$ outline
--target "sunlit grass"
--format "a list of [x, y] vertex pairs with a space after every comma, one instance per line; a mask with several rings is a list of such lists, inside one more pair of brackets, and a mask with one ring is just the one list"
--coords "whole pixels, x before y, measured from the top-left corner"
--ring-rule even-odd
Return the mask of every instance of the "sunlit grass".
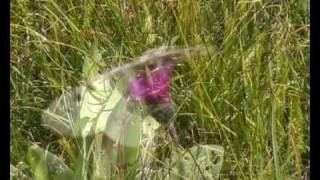
[[[200, 44], [214, 50], [210, 55], [191, 58], [177, 66], [171, 90], [171, 94], [179, 107], [177, 122], [179, 130], [182, 135], [181, 142], [186, 148], [198, 144], [215, 144], [223, 146], [225, 150], [222, 170], [220, 174], [222, 178], [253, 179], [301, 179], [307, 175], [309, 162], [309, 2], [300, 0], [294, 1], [235, 1], [227, 0], [211, 1], [207, 0], [193, 1], [147, 1], [143, 0], [111, 1], [30, 1], [11, 1], [11, 61], [10, 77], [11, 129], [11, 164], [18, 166], [22, 162], [28, 164], [27, 157], [28, 147], [33, 143], [73, 162], [80, 157], [77, 145], [41, 126], [41, 114], [56, 97], [78, 85], [84, 80], [82, 69], [84, 61], [90, 54], [91, 45], [96, 42], [105, 65], [103, 71], [128, 62], [148, 49], [164, 46], [187, 47]], [[70, 164], [75, 172], [83, 170], [80, 164]], [[25, 168], [24, 173], [31, 174], [30, 168]]]

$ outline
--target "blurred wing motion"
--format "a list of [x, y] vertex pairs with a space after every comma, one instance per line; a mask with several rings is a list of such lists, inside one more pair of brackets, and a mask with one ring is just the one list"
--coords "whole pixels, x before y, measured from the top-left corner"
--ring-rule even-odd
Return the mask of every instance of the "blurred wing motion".
[[[132, 62], [113, 69], [102, 74], [95, 76], [89, 80], [87, 85], [74, 88], [71, 92], [66, 92], [52, 102], [48, 109], [43, 112], [43, 125], [52, 129], [61, 135], [65, 136], [80, 137], [85, 137], [89, 135], [95, 135], [102, 133], [117, 142], [119, 137], [125, 123], [121, 123], [121, 119], [129, 119], [138, 116], [128, 111], [128, 104], [127, 97], [123, 93], [119, 92], [118, 88], [113, 88], [110, 83], [110, 79], [115, 76], [119, 76], [123, 77], [122, 79], [128, 79], [127, 73], [130, 72], [134, 74], [140, 71], [144, 71], [143, 67], [156, 67], [162, 65], [171, 66], [178, 62], [178, 60], [186, 59], [190, 55], [203, 53], [206, 49], [199, 47], [194, 47], [190, 48], [174, 50], [170, 51], [165, 48], [147, 51], [141, 56], [132, 60]], [[98, 50], [94, 50], [94, 54], [91, 56], [99, 58], [93, 59], [87, 58], [84, 64], [88, 65], [94, 61], [102, 61], [100, 54], [97, 55]], [[131, 81], [122, 81], [121, 82], [121, 77], [118, 86], [122, 86], [126, 92]], [[155, 75], [160, 83], [163, 78], [161, 75]], [[90, 67], [82, 69], [95, 69]]]
[[[90, 152], [93, 151], [94, 156], [94, 178], [107, 178], [113, 166], [110, 164], [119, 164], [119, 173], [121, 174], [125, 163], [126, 164], [136, 161], [138, 149], [142, 154], [142, 159], [146, 153], [155, 144], [151, 141], [160, 125], [169, 121], [168, 116], [175, 114], [175, 107], [168, 93], [169, 82], [171, 75], [172, 66], [180, 60], [185, 59], [190, 55], [204, 53], [204, 49], [208, 54], [208, 50], [200, 47], [192, 47], [194, 48], [181, 49], [169, 51], [165, 49], [152, 50], [146, 52], [141, 56], [132, 60], [132, 62], [118, 67], [99, 75], [96, 74], [98, 67], [88, 67], [95, 66], [94, 62], [102, 63], [101, 56], [97, 48], [92, 51], [91, 57], [85, 57], [84, 70], [95, 69], [90, 74], [86, 85], [77, 87], [68, 92], [63, 91], [62, 95], [54, 100], [47, 109], [43, 111], [42, 118], [42, 122], [43, 126], [48, 127], [64, 137], [72, 137], [81, 151], [84, 159], [89, 159]], [[141, 116], [139, 110], [130, 107], [137, 102], [135, 100], [144, 100], [150, 108], [146, 111], [148, 115]], [[115, 76], [119, 76], [116, 86], [112, 86], [110, 80]], [[139, 79], [136, 75], [142, 72], [143, 77]], [[169, 69], [162, 69], [157, 67], [164, 67]], [[86, 172], [84, 165], [82, 172]], [[82, 138], [81, 144], [77, 142]], [[169, 133], [175, 134], [175, 130]], [[95, 146], [91, 147], [93, 141]], [[169, 128], [174, 129], [169, 124]]]
[[189, 56], [195, 54], [209, 53], [213, 50], [201, 47], [200, 47], [196, 46], [198, 47], [193, 47], [189, 48], [174, 50], [170, 51], [165, 48], [163, 48], [152, 50], [147, 51], [140, 56], [141, 57], [134, 58], [132, 63], [129, 63], [113, 69], [102, 74], [92, 79], [90, 82], [98, 80], [102, 80], [110, 78], [114, 76], [119, 75], [126, 73], [126, 71], [138, 68], [140, 68], [146, 65], [151, 66], [156, 66], [160, 64], [172, 64], [176, 63], [180, 60], [186, 59]]
[[[89, 80], [87, 85], [74, 88], [74, 89], [68, 92], [64, 92], [60, 97], [55, 99], [51, 104], [48, 109], [43, 112], [43, 125], [52, 129], [58, 133], [65, 136], [72, 136], [77, 137], [87, 135], [94, 132], [96, 134], [105, 130], [108, 120], [111, 124], [111, 118], [120, 118], [113, 112], [115, 107], [120, 108], [119, 102], [123, 101], [121, 109], [122, 108], [126, 109], [126, 97], [116, 88], [112, 88], [110, 84], [110, 79], [115, 76], [125, 75], [129, 72], [134, 73], [140, 70], [145, 66], [157, 66], [160, 64], [174, 64], [181, 60], [186, 58], [190, 55], [199, 53], [203, 53], [206, 49], [199, 47], [194, 47], [190, 48], [169, 51], [165, 48], [147, 51], [139, 57], [133, 59], [132, 62], [113, 69], [102, 74], [97, 75]], [[123, 87], [126, 91], [129, 82], [125, 81], [125, 85], [122, 80], [118, 85]], [[129, 78], [124, 76], [125, 80]], [[122, 111], [120, 114], [124, 115]]]

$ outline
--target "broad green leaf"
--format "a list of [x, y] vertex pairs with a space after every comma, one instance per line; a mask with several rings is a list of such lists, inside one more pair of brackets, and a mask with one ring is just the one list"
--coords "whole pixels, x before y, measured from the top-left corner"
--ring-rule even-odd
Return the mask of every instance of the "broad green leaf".
[[127, 107], [127, 101], [122, 98], [116, 105], [112, 110], [111, 114], [108, 116], [107, 125], [102, 135], [98, 135], [96, 139], [95, 162], [95, 173], [94, 177], [99, 178], [108, 177], [113, 174], [117, 174], [116, 173], [114, 168], [121, 164], [120, 162], [124, 162], [123, 166], [127, 168], [132, 169], [133, 166], [137, 165], [139, 152], [139, 148], [141, 148], [141, 142], [142, 134], [145, 134], [145, 138], [147, 137], [150, 143], [158, 127], [160, 126], [152, 117], [148, 116], [144, 119], [139, 113], [130, 112]]
[[132, 114], [128, 120], [127, 128], [126, 133], [125, 145], [126, 151], [125, 156], [125, 160], [127, 164], [131, 164], [135, 162], [136, 162], [138, 154], [138, 150], [141, 138], [142, 132], [142, 120], [141, 116], [134, 114]]
[[[120, 158], [124, 158], [123, 161], [126, 166], [128, 162], [132, 162], [136, 159], [138, 146], [139, 145], [141, 128], [140, 121], [139, 117], [135, 116], [129, 112], [127, 108], [127, 104], [125, 99], [121, 98], [113, 109], [108, 117], [104, 117], [107, 119], [104, 131], [98, 133], [95, 140], [96, 146], [94, 156], [94, 172], [93, 179], [104, 179], [111, 176], [116, 174], [116, 168], [118, 165]], [[124, 156], [119, 157], [120, 154], [124, 154]]]
[[97, 42], [94, 42], [90, 49], [89, 55], [84, 58], [84, 62], [82, 67], [82, 71], [86, 79], [90, 79], [97, 75], [98, 75], [100, 69], [104, 66], [104, 61], [103, 63], [102, 58], [97, 45]]
[[34, 175], [34, 179], [37, 180], [45, 180], [49, 179], [48, 174], [48, 169], [46, 161], [44, 155], [45, 154], [36, 147], [38, 146], [31, 146], [29, 149], [28, 154], [28, 158], [29, 164], [30, 164]]
[[223, 147], [215, 145], [199, 145], [183, 151], [181, 150], [175, 151], [172, 157], [168, 162], [168, 167], [172, 168], [174, 173], [172, 174], [182, 175], [190, 179], [218, 179], [221, 168], [222, 167], [224, 150]]
[[104, 104], [102, 111], [99, 116], [96, 120], [96, 127], [95, 129], [96, 133], [103, 132], [105, 131], [109, 117], [111, 114], [113, 110], [117, 104], [117, 103], [121, 101], [122, 97], [118, 90], [114, 89], [109, 96], [110, 97], [105, 97], [108, 98]]
[[109, 100], [106, 102], [102, 112], [96, 119], [97, 121], [96, 125], [96, 129], [94, 157], [94, 168], [93, 179], [105, 179], [109, 178], [113, 174], [115, 174], [115, 168], [117, 164], [118, 146], [117, 146], [119, 141], [120, 135], [124, 127], [121, 122], [127, 119], [126, 114], [128, 114], [126, 106], [126, 101], [122, 97], [117, 90], [114, 90], [110, 96]]
[[96, 80], [98, 81], [91, 82], [90, 86], [82, 86], [75, 88], [71, 91], [64, 94], [58, 98], [53, 101], [47, 110], [43, 114], [42, 118], [44, 126], [51, 128], [59, 134], [66, 136], [81, 137], [81, 135], [93, 135], [93, 133], [97, 133], [102, 132], [105, 130], [108, 118], [112, 110], [116, 104], [123, 96], [115, 89], [113, 90], [110, 85], [109, 80], [102, 80], [104, 81]]
[[95, 140], [95, 149], [93, 155], [93, 168], [94, 166], [93, 172], [92, 179], [106, 179], [109, 177], [110, 177], [112, 170], [112, 158], [113, 152], [108, 143], [109, 141], [111, 145], [112, 141], [108, 139], [107, 138], [103, 133], [99, 133], [101, 134], [96, 135]]
[[83, 87], [83, 90], [81, 95], [80, 116], [78, 117], [82, 118], [87, 117], [91, 120], [97, 118], [105, 109], [103, 108], [107, 105], [106, 104], [110, 103], [109, 98], [112, 92], [112, 90], [110, 84], [108, 80], [106, 80], [102, 82], [99, 81], [90, 83], [90, 87]]
[[70, 180], [75, 179], [75, 176], [72, 170], [65, 164], [63, 160], [54, 154], [48, 151], [43, 149], [36, 145], [33, 145], [29, 148], [28, 153], [28, 160], [33, 170], [34, 176], [35, 179], [44, 180], [49, 179], [53, 179]]
[[43, 112], [42, 117], [42, 125], [46, 127], [51, 129], [61, 135], [66, 136], [78, 136], [75, 132], [75, 125], [79, 119], [80, 100], [81, 98], [82, 87], [78, 87], [80, 88], [75, 88], [71, 91], [70, 92], [66, 92], [59, 97], [54, 100], [47, 109]]
[[122, 129], [123, 130], [125, 123], [130, 115], [127, 108], [127, 104], [126, 100], [122, 98], [120, 101], [118, 101], [116, 105], [112, 110], [111, 114], [107, 117], [105, 118], [109, 118], [107, 120], [106, 128], [104, 129], [104, 133], [108, 138], [112, 139], [115, 143], [119, 143], [119, 140]]

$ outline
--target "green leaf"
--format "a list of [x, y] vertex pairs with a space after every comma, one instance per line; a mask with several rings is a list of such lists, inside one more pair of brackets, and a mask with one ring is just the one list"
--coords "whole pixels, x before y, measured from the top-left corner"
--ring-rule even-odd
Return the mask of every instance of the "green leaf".
[[142, 120], [141, 116], [134, 114], [132, 114], [128, 120], [126, 136], [125, 143], [125, 150], [126, 148], [125, 157], [125, 161], [127, 164], [131, 164], [135, 162], [136, 162], [138, 155], [138, 151], [142, 133]]
[[[95, 129], [96, 133], [103, 132], [105, 132], [108, 120], [110, 119], [109, 117], [116, 106], [121, 100], [122, 98], [122, 96], [117, 89], [115, 89], [111, 92], [106, 92], [106, 94], [102, 103], [100, 115], [96, 117], [96, 125]], [[95, 105], [97, 107], [100, 105]], [[90, 103], [92, 104], [94, 103]]]
[[79, 120], [79, 115], [80, 103], [79, 99], [81, 99], [81, 95], [83, 90], [83, 86], [78, 88], [74, 88], [72, 91], [64, 93], [64, 94], [54, 100], [47, 109], [43, 111], [42, 118], [42, 125], [56, 132], [60, 135], [67, 136], [73, 136], [71, 135], [77, 136], [77, 134], [73, 134], [75, 126], [75, 125]]
[[34, 175], [34, 179], [37, 180], [47, 180], [48, 178], [48, 168], [44, 157], [44, 153], [38, 150], [37, 146], [32, 146], [29, 148], [28, 155], [28, 160], [30, 164]]
[[215, 145], [199, 145], [186, 150], [178, 150], [174, 152], [172, 158], [167, 162], [168, 166], [173, 169], [173, 176], [178, 176], [176, 177], [183, 176], [189, 179], [199, 179], [200, 176], [203, 179], [218, 179], [221, 168], [222, 167], [224, 151], [223, 147]]
[[44, 126], [51, 128], [59, 134], [66, 136], [71, 136], [79, 137], [83, 135], [87, 136], [96, 133], [102, 132], [105, 130], [108, 118], [112, 110], [117, 103], [122, 97], [122, 95], [115, 88], [114, 91], [111, 87], [108, 79], [102, 81], [98, 80], [93, 82], [91, 82], [90, 86], [81, 86], [73, 89], [73, 90], [62, 95], [51, 103], [48, 109], [44, 111], [42, 118]]
[[[96, 143], [94, 157], [94, 179], [107, 179], [105, 178], [116, 174], [116, 168], [120, 160], [120, 158], [124, 158], [125, 166], [129, 163], [131, 163], [136, 160], [138, 148], [140, 140], [141, 124], [141, 119], [136, 115], [130, 113], [127, 108], [127, 103], [125, 99], [121, 98], [116, 104], [113, 108], [109, 116], [103, 118], [107, 119], [103, 125], [105, 126], [103, 131], [100, 131], [96, 137]], [[103, 120], [101, 118], [100, 123], [102, 124]], [[124, 157], [120, 156], [120, 154], [124, 154]], [[99, 128], [102, 130], [102, 125]]]
[[84, 58], [84, 62], [82, 67], [82, 71], [83, 73], [85, 78], [90, 79], [97, 75], [98, 75], [100, 68], [104, 66], [104, 62], [102, 61], [102, 57], [97, 46], [98, 46], [98, 44], [96, 40], [91, 47], [90, 49], [89, 56], [87, 56]]
[[34, 178], [40, 180], [53, 179], [70, 180], [74, 179], [75, 176], [72, 170], [65, 164], [63, 160], [54, 154], [48, 151], [43, 149], [36, 145], [33, 145], [29, 148], [28, 153], [28, 160], [30, 164], [34, 174]]

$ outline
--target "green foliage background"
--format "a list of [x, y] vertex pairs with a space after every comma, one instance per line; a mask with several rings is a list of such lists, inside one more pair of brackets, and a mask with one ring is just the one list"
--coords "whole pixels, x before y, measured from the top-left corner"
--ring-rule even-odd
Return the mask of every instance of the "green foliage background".
[[[184, 146], [209, 143], [222, 145], [225, 149], [225, 157], [221, 174], [221, 178], [256, 179], [301, 179], [306, 177], [309, 171], [309, 50], [309, 1], [299, 0], [268, 1], [264, 0], [201, 0], [169, 1], [125, 0], [119, 1], [85, 0], [81, 1], [63, 0], [12, 0], [10, 4], [10, 47], [10, 102], [11, 106], [10, 125], [10, 150], [11, 164], [18, 166], [26, 162], [28, 147], [33, 143], [37, 143], [42, 147], [62, 156], [68, 149], [63, 144], [60, 137], [41, 126], [41, 113], [55, 97], [77, 85], [85, 78], [82, 73], [83, 62], [90, 54], [90, 48], [95, 41], [105, 64], [103, 71], [128, 62], [133, 57], [140, 56], [144, 51], [161, 46], [187, 47], [200, 44], [215, 49], [214, 53], [206, 57], [193, 58], [177, 67], [171, 93], [179, 107], [177, 122], [181, 133]], [[27, 167], [25, 173], [30, 173]]]

